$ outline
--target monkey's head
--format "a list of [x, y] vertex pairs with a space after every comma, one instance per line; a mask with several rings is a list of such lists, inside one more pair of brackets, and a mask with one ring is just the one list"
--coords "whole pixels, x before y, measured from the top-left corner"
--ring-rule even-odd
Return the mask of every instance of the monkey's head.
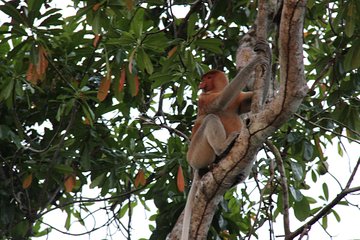
[[201, 79], [203, 79], [202, 80], [199, 85], [199, 89], [202, 89], [204, 93], [209, 92], [219, 92], [223, 90], [228, 83], [228, 80], [224, 72], [217, 70], [210, 70], [210, 71], [203, 75]]

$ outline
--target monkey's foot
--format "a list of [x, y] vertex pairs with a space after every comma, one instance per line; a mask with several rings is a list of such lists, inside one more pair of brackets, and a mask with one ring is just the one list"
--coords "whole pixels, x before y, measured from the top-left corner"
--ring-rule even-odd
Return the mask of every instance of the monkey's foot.
[[225, 146], [226, 146], [221, 154], [216, 156], [214, 163], [219, 163], [221, 159], [223, 159], [230, 151], [234, 145], [236, 140], [240, 133], [236, 132], [231, 132], [233, 133], [230, 133], [226, 141]]

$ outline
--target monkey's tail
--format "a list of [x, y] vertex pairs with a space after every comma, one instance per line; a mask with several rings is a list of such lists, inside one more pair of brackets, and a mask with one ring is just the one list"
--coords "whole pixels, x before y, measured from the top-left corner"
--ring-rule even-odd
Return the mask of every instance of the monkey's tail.
[[181, 236], [181, 240], [189, 240], [190, 225], [191, 221], [192, 209], [194, 204], [195, 196], [199, 183], [200, 178], [199, 175], [198, 170], [195, 170], [194, 172], [194, 176], [193, 180], [187, 200], [185, 207], [184, 214], [182, 230]]

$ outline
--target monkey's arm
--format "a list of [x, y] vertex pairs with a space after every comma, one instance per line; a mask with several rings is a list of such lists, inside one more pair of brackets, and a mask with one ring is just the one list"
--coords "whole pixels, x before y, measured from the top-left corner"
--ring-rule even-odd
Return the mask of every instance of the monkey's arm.
[[224, 89], [216, 102], [216, 107], [223, 109], [226, 109], [228, 106], [234, 99], [243, 90], [247, 83], [248, 78], [255, 69], [256, 66], [260, 64], [265, 65], [269, 65], [269, 59], [268, 55], [270, 52], [268, 44], [265, 42], [258, 42], [255, 47], [255, 50], [266, 54], [259, 54], [242, 69], [238, 73], [232, 81]]

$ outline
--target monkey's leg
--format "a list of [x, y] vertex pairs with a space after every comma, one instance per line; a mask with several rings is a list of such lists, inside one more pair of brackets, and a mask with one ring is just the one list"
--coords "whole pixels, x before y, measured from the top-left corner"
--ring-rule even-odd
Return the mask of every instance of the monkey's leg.
[[193, 137], [191, 142], [189, 148], [187, 156], [189, 163], [193, 168], [198, 169], [204, 168], [213, 163], [217, 155], [220, 155], [229, 146], [236, 136], [235, 134], [231, 134], [227, 139], [225, 129], [220, 119], [217, 115], [213, 114], [208, 114], [204, 119], [200, 127], [196, 133]]

